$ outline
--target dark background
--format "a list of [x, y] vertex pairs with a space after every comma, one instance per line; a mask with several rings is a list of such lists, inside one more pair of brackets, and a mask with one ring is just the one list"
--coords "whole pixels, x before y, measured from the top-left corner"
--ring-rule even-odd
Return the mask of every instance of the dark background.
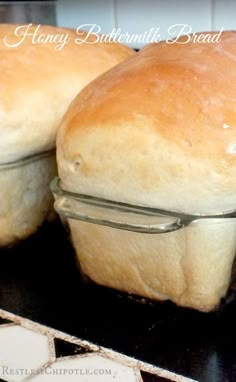
[[236, 382], [236, 357], [235, 342], [236, 304], [231, 296], [227, 303], [223, 303], [219, 311], [209, 314], [199, 313], [191, 310], [179, 308], [168, 302], [143, 304], [120, 293], [84, 281], [75, 265], [74, 253], [67, 236], [60, 224], [56, 223], [44, 226], [37, 234], [13, 248], [0, 251], [1, 262], [0, 271], [0, 307], [6, 310], [95, 343], [115, 350], [197, 380], [201, 382]]

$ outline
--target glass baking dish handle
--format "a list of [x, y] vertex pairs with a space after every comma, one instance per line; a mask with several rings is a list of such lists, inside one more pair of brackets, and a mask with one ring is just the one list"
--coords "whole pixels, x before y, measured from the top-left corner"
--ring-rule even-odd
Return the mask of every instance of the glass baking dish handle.
[[156, 234], [169, 232], [177, 230], [183, 227], [179, 218], [141, 213], [134, 210], [123, 210], [115, 208], [107, 208], [101, 205], [89, 204], [87, 202], [74, 199], [70, 199], [60, 195], [55, 202], [54, 207], [57, 212], [65, 218], [73, 219], [87, 222], [135, 232]]
[[146, 207], [108, 200], [89, 195], [80, 194], [67, 191], [61, 188], [60, 180], [57, 176], [51, 183], [51, 189], [54, 195], [55, 201], [54, 207], [61, 217], [65, 219], [69, 218], [112, 227], [125, 230], [144, 233], [158, 234], [170, 232], [186, 227], [191, 224], [202, 221], [214, 223], [231, 222], [236, 220], [236, 209], [230, 212], [220, 213], [212, 215], [205, 214], [193, 215], [172, 211], [165, 210], [157, 208]]
[[57, 178], [52, 182], [51, 187], [55, 200], [54, 208], [63, 219], [73, 219], [124, 230], [143, 233], [158, 234], [175, 231], [185, 226], [178, 216], [171, 216], [165, 215], [144, 207], [138, 207], [122, 203], [114, 202], [94, 197], [78, 194], [71, 193], [63, 190], [60, 186], [60, 180]]

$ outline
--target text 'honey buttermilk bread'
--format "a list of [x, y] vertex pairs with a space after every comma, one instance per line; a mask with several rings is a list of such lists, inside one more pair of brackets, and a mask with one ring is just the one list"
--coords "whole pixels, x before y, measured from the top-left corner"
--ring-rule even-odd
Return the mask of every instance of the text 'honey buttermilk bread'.
[[73, 242], [78, 255], [82, 271], [97, 283], [138, 295], [159, 300], [172, 300], [178, 305], [190, 307], [203, 311], [209, 311], [215, 308], [228, 291], [236, 246], [236, 219], [224, 219], [220, 215], [234, 211], [236, 205], [236, 32], [223, 32], [219, 43], [180, 43], [169, 44], [165, 42], [148, 46], [127, 61], [106, 73], [86, 87], [71, 105], [62, 123], [57, 142], [57, 157], [62, 187], [66, 190], [130, 204], [155, 208], [179, 214], [206, 215], [203, 219], [192, 219], [191, 224], [173, 232], [154, 234], [132, 232], [78, 221], [74, 219], [69, 220]]
[[[85, 85], [99, 75], [132, 55], [133, 51], [127, 47], [119, 44], [105, 44], [97, 42], [92, 44], [94, 37], [90, 36], [86, 39], [87, 43], [79, 44], [74, 43], [78, 37], [75, 31], [56, 27], [29, 25], [22, 26], [3, 24], [0, 27], [0, 156], [0, 245], [7, 245], [32, 233], [43, 221], [52, 207], [52, 198], [49, 188], [49, 183], [56, 173], [55, 153], [51, 151], [55, 146], [57, 129], [62, 117], [71, 101]], [[67, 42], [61, 49], [50, 39], [41, 43], [31, 37], [35, 33], [44, 36], [67, 36]]]

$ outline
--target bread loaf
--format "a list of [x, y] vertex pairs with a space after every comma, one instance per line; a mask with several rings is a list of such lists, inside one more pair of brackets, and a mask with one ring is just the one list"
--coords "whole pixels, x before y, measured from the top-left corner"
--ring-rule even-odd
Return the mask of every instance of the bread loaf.
[[[57, 159], [63, 187], [70, 191], [94, 195], [102, 198], [189, 214], [220, 214], [236, 210], [236, 65], [236, 32], [223, 32], [219, 43], [179, 43], [169, 44], [165, 42], [148, 46], [127, 61], [112, 69], [86, 87], [70, 106], [60, 129], [57, 142]], [[71, 221], [72, 236], [84, 272], [98, 283], [143, 296], [161, 300], [170, 299], [180, 305], [208, 311], [216, 307], [229, 288], [233, 260], [235, 255], [236, 225], [234, 220], [225, 220], [219, 219], [204, 219], [176, 232], [157, 235], [138, 234]]]
[[[87, 44], [94, 39], [91, 35], [86, 43], [80, 45], [75, 43], [77, 36], [74, 30], [49, 26], [41, 26], [37, 33], [45, 36], [58, 34], [62, 35], [68, 34], [69, 42], [60, 50], [56, 50], [56, 44], [50, 43], [32, 43], [32, 36], [28, 36], [19, 44], [21, 39], [14, 34], [18, 25], [0, 24], [0, 80], [1, 84], [0, 91], [0, 132], [1, 136], [0, 145], [0, 164], [12, 161], [34, 153], [45, 151], [55, 146], [56, 132], [61, 119], [70, 103], [80, 90], [92, 80], [115, 65], [132, 55], [133, 51], [127, 47], [119, 44], [105, 44], [101, 43]], [[27, 33], [34, 33], [37, 26], [32, 24]]]
[[[49, 182], [56, 173], [55, 155], [44, 159], [39, 163], [33, 160], [28, 166], [22, 166], [22, 159], [26, 157], [51, 150], [55, 147], [57, 130], [62, 117], [71, 101], [84, 86], [99, 75], [133, 54], [132, 50], [125, 46], [118, 44], [91, 43], [95, 39], [91, 35], [84, 44], [76, 44], [77, 35], [74, 30], [49, 26], [41, 26], [31, 25], [21, 26], [6, 24], [0, 24], [0, 125], [0, 205], [0, 245], [9, 244], [32, 233], [43, 221], [52, 207], [52, 198], [49, 188]], [[59, 36], [68, 35], [68, 43], [58, 50], [52, 40], [47, 42], [38, 42], [31, 37], [34, 33], [45, 36]], [[19, 160], [19, 167], [12, 170], [11, 163]], [[5, 167], [10, 162], [9, 172]], [[24, 37], [27, 28], [28, 35]], [[88, 35], [84, 31], [84, 36]]]

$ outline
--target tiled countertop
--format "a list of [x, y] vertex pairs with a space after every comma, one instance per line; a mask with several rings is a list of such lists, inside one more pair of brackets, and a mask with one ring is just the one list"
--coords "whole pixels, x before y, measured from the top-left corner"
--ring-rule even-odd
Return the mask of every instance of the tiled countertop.
[[190, 379], [184, 378], [168, 371], [147, 364], [107, 349], [47, 327], [10, 313], [0, 309], [0, 381], [16, 382], [21, 381], [50, 382], [57, 381], [106, 382], [166, 382], [171, 381], [184, 382], [193, 381]]
[[7, 381], [21, 381], [76, 380], [84, 382], [124, 382], [160, 382], [173, 381], [232, 382], [236, 381], [236, 355], [235, 342], [236, 303], [232, 300], [219, 311], [211, 314], [204, 314], [184, 309], [180, 309], [169, 303], [143, 304], [114, 291], [86, 283], [82, 280], [76, 267], [72, 248], [63, 230], [59, 224], [44, 227], [32, 238], [11, 249], [1, 251], [0, 284], [0, 379]]

